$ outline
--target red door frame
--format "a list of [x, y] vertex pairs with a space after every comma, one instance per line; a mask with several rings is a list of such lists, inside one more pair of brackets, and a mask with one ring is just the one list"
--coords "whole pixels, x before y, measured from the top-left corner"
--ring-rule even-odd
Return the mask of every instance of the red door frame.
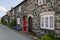
[[26, 32], [26, 17], [23, 17], [23, 32]]

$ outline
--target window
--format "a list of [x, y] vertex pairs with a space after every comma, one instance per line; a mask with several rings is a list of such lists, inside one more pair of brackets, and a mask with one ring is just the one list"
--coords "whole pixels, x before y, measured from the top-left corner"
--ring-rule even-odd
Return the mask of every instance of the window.
[[21, 12], [21, 7], [20, 5], [18, 12]]
[[41, 26], [44, 27], [44, 17], [41, 17]]
[[38, 5], [41, 5], [46, 3], [46, 0], [38, 0]]
[[13, 11], [13, 16], [14, 14], [14, 9]]
[[17, 18], [17, 24], [20, 24], [20, 18]]
[[53, 25], [53, 16], [51, 16], [50, 19], [50, 26], [52, 29]]
[[48, 17], [45, 17], [45, 27], [48, 27]]
[[44, 15], [46, 16], [41, 16], [41, 28], [50, 29], [54, 29], [54, 18], [53, 17], [55, 16], [51, 15]]

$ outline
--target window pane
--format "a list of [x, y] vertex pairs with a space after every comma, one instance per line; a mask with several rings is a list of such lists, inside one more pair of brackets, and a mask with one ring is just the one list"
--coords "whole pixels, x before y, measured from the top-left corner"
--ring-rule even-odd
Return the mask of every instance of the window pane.
[[45, 17], [45, 27], [48, 27], [48, 17]]
[[21, 12], [21, 7], [20, 5], [18, 12]]
[[46, 3], [46, 0], [38, 0], [38, 5], [42, 5], [42, 4]]
[[53, 28], [53, 16], [51, 16], [50, 19], [50, 27]]
[[13, 11], [13, 16], [14, 14], [14, 9]]
[[44, 27], [44, 17], [42, 17], [41, 20], [41, 26]]
[[41, 2], [39, 1], [41, 0], [38, 0], [38, 4], [39, 6]]
[[46, 0], [43, 0], [43, 3], [46, 3]]
[[43, 0], [41, 0], [41, 4], [43, 4]]
[[17, 24], [20, 24], [20, 18], [17, 18]]

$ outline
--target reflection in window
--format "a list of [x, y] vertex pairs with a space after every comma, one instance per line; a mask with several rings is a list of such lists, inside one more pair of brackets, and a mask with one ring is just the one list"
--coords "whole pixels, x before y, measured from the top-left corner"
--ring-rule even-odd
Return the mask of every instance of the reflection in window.
[[41, 26], [44, 27], [44, 17], [42, 17], [41, 20]]
[[45, 27], [48, 27], [48, 17], [45, 17]]
[[46, 0], [38, 0], [38, 5], [41, 5], [46, 3]]
[[53, 16], [51, 16], [50, 19], [50, 26], [52, 29], [53, 25]]

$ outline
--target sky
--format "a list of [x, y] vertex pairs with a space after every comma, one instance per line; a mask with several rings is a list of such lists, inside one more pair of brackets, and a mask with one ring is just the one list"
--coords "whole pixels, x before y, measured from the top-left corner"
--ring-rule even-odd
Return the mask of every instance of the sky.
[[11, 9], [11, 7], [14, 7], [23, 1], [24, 0], [0, 0], [0, 17], [4, 16], [9, 9]]

